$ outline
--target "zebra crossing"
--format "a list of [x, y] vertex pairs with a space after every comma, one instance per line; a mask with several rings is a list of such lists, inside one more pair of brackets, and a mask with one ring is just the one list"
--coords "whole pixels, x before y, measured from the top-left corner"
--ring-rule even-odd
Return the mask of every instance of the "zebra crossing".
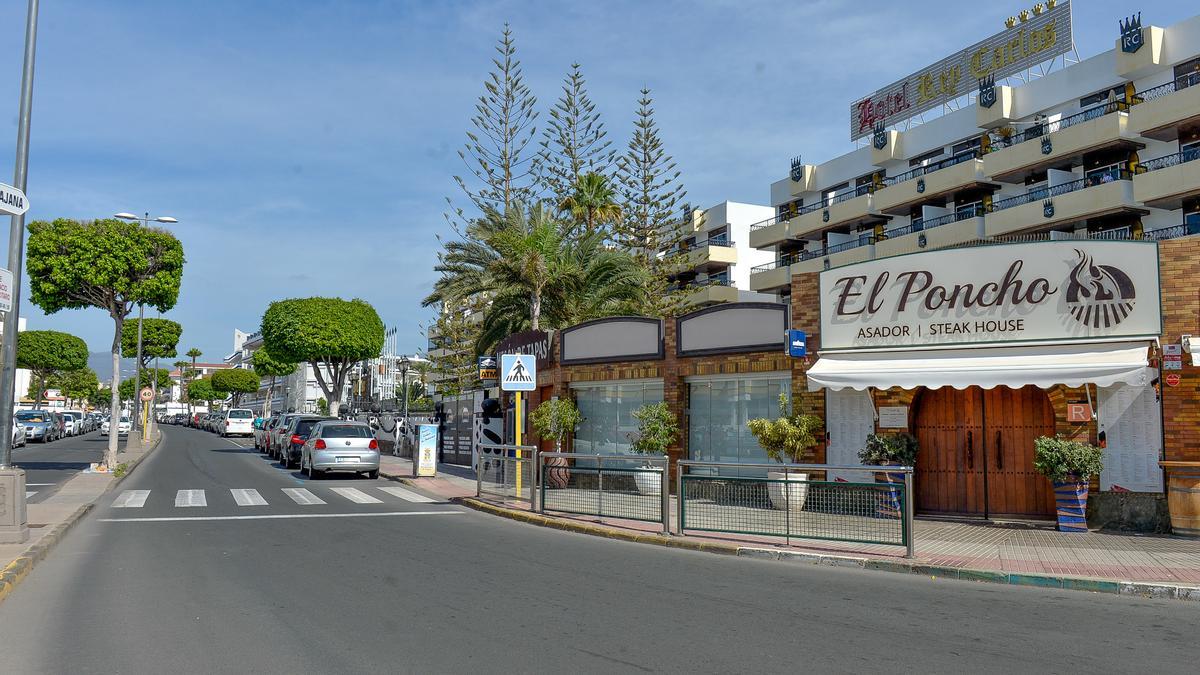
[[[400, 487], [385, 486], [374, 488], [335, 487], [323, 488], [280, 488], [277, 496], [270, 490], [266, 496], [255, 488], [239, 488], [212, 490], [215, 505], [225, 501], [225, 494], [237, 507], [258, 507], [281, 503], [291, 503], [302, 506], [321, 505], [343, 502], [372, 505], [397, 499], [413, 503], [446, 503]], [[116, 509], [130, 509], [143, 508], [152, 502], [152, 490], [123, 490], [109, 505]], [[210, 505], [209, 498], [210, 491], [202, 489], [179, 489], [173, 496], [174, 508], [206, 507]], [[320, 492], [320, 497], [313, 490]]]

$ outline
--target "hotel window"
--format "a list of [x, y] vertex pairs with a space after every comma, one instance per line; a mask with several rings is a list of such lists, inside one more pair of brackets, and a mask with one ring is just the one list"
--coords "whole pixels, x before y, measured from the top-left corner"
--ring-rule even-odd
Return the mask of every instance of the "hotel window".
[[849, 182], [831, 187], [822, 193], [823, 200], [826, 201], [832, 200], [836, 195], [848, 189], [849, 187]]
[[1124, 100], [1125, 94], [1125, 90], [1123, 85], [1095, 93], [1080, 99], [1080, 108], [1083, 109], [1102, 103], [1110, 99], [1110, 93], [1114, 100]]
[[632, 452], [631, 437], [636, 435], [638, 426], [632, 412], [644, 405], [663, 402], [663, 384], [661, 380], [610, 383], [601, 382], [570, 385], [583, 421], [576, 427], [574, 439], [575, 452], [601, 454], [628, 454]]
[[1177, 89], [1180, 89], [1200, 84], [1200, 59], [1193, 59], [1193, 60], [1179, 64], [1174, 67], [1174, 75]]
[[802, 198], [788, 202], [777, 207], [777, 215], [780, 217], [791, 216], [798, 212], [803, 205], [804, 201]]
[[[781, 394], [790, 395], [790, 373], [774, 373], [768, 375], [689, 380], [688, 437], [688, 455], [692, 460], [752, 464], [768, 463], [767, 455], [747, 428], [747, 421], [756, 418], [776, 419], [779, 414], [779, 398]], [[715, 472], [724, 475], [765, 475], [765, 469], [742, 469], [727, 467]]]
[[1092, 186], [1112, 182], [1121, 178], [1121, 173], [1122, 163], [1115, 163], [1102, 167], [1100, 167], [1087, 171], [1086, 176], [1087, 186]]
[[914, 158], [909, 161], [909, 166], [913, 168], [926, 165], [928, 163], [940, 157], [945, 153], [943, 147], [936, 150]]
[[978, 151], [981, 145], [981, 138], [975, 137], [954, 145], [951, 152], [952, 156], [957, 156], [969, 152]]
[[1181, 152], [1181, 158], [1183, 162], [1189, 162], [1200, 158], [1200, 141], [1196, 141], [1189, 143], [1181, 144], [1180, 148]]

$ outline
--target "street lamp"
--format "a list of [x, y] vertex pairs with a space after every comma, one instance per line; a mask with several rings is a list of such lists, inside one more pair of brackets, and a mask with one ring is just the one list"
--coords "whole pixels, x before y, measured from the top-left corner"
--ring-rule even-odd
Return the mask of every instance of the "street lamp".
[[[143, 333], [144, 305], [139, 302], [139, 315], [137, 336], [136, 369], [134, 393], [135, 397], [140, 396], [142, 367]], [[150, 222], [173, 224], [178, 223], [178, 219], [167, 216], [161, 216], [151, 219], [148, 212], [142, 217], [126, 212], [121, 212], [113, 215], [117, 219], [139, 221], [147, 228]], [[133, 428], [138, 428], [138, 415], [133, 415]], [[156, 377], [152, 383], [152, 391], [156, 391]], [[146, 438], [143, 423], [143, 441]]]
[[402, 355], [399, 360], [400, 365], [404, 396], [403, 407], [403, 418], [405, 426], [404, 441], [406, 447], [408, 442], [409, 428], [408, 410], [409, 406], [409, 394], [407, 376], [408, 369], [410, 361], [406, 355]]

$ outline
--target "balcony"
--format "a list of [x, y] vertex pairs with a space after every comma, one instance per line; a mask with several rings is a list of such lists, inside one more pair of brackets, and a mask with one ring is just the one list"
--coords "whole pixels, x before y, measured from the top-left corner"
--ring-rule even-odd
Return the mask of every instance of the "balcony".
[[924, 221], [917, 220], [908, 226], [888, 231], [885, 238], [876, 242], [875, 251], [877, 257], [886, 257], [951, 246], [984, 238], [984, 215], [982, 207], [963, 210]]
[[1164, 141], [1177, 140], [1181, 126], [1187, 128], [1200, 123], [1200, 85], [1200, 73], [1189, 73], [1169, 83], [1146, 90], [1137, 95], [1137, 103], [1130, 112], [1129, 128], [1131, 132], [1144, 137]]
[[1120, 213], [1144, 215], [1149, 212], [1137, 207], [1133, 194], [1132, 178], [1129, 171], [1115, 171], [1101, 176], [1094, 176], [1032, 191], [1026, 194], [994, 202], [991, 212], [985, 216], [985, 234], [989, 237], [1065, 226], [1104, 216]]
[[753, 292], [771, 292], [790, 286], [792, 274], [817, 271], [838, 266], [868, 260], [875, 257], [875, 238], [868, 234], [843, 243], [788, 254], [773, 262], [753, 267], [750, 276], [750, 287]]
[[1134, 198], [1150, 207], [1172, 210], [1181, 208], [1183, 200], [1200, 195], [1200, 160], [1200, 148], [1192, 148], [1182, 152], [1144, 162], [1141, 166], [1145, 171], [1134, 177]]
[[1081, 163], [1085, 153], [1118, 147], [1141, 148], [1145, 146], [1134, 139], [1135, 134], [1129, 127], [1129, 106], [1123, 101], [1113, 101], [1052, 122], [1033, 126], [1018, 134], [993, 142], [983, 161], [985, 174], [996, 180], [1008, 182], [1018, 182], [1033, 173], [1051, 167], [1069, 163]]
[[872, 206], [873, 186], [869, 184], [801, 208], [798, 215], [792, 218], [788, 224], [788, 238], [798, 239], [808, 235], [837, 227], [840, 228], [851, 227], [879, 219], [879, 212]]
[[781, 215], [750, 225], [749, 241], [750, 247], [756, 249], [764, 249], [776, 246], [787, 240], [787, 215]]
[[691, 246], [675, 250], [675, 253], [685, 249], [687, 253], [687, 260], [683, 267], [702, 271], [712, 268], [723, 268], [737, 263], [737, 252], [733, 242], [729, 241], [727, 237], [718, 237]]
[[906, 215], [915, 204], [941, 198], [965, 188], [986, 184], [983, 162], [973, 153], [965, 153], [922, 167], [918, 167], [906, 173], [885, 179], [885, 187], [875, 192], [872, 205], [881, 213], [893, 215]]
[[689, 284], [688, 289], [692, 291], [685, 299], [685, 303], [690, 306], [699, 306], [729, 302], [738, 302], [739, 292], [727, 275], [719, 275]]
[[788, 254], [773, 262], [760, 265], [751, 268], [750, 279], [750, 290], [757, 292], [771, 292], [790, 287], [791, 277], [789, 266], [798, 258], [798, 254]]

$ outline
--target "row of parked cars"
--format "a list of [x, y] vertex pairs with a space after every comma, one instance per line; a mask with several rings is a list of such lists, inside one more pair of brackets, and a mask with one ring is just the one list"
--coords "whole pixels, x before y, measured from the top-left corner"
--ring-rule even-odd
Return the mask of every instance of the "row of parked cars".
[[63, 438], [85, 434], [100, 428], [105, 423], [106, 417], [99, 413], [87, 413], [78, 410], [56, 411], [35, 409], [33, 410], [17, 410], [14, 416], [13, 441], [14, 446], [25, 445], [28, 441], [51, 442]]
[[164, 422], [200, 429], [221, 435], [222, 437], [241, 436], [249, 437], [253, 435], [253, 423], [256, 418], [254, 412], [248, 409], [236, 408], [225, 411], [208, 413], [193, 413], [190, 417], [185, 414], [174, 415], [164, 419]]
[[284, 468], [298, 468], [311, 479], [319, 478], [329, 472], [352, 472], [373, 479], [378, 477], [380, 464], [379, 446], [372, 428], [366, 423], [310, 414], [294, 413], [283, 413], [253, 420], [253, 435], [256, 449], [279, 461]]

